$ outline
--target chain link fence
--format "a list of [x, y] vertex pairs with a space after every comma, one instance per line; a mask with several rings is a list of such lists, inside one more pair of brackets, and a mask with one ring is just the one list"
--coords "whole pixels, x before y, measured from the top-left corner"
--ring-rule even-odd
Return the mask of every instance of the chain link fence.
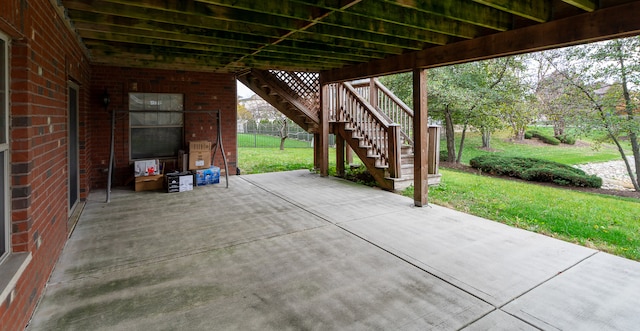
[[[313, 143], [314, 135], [307, 132], [292, 121], [287, 119], [286, 130], [283, 129], [283, 122], [276, 120], [271, 122], [267, 121], [239, 120], [237, 132], [238, 140], [238, 147], [265, 148], [279, 148], [280, 146], [283, 133], [286, 138], [284, 144], [284, 148], [313, 148]], [[335, 148], [335, 136], [330, 134], [329, 141], [329, 145]]]

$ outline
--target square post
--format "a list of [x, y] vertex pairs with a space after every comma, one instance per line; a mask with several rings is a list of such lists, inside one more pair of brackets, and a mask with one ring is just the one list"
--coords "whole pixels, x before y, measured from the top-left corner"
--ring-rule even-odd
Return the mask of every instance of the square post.
[[340, 177], [344, 177], [345, 175], [345, 141], [341, 135], [340, 134], [336, 134], [336, 175]]
[[413, 124], [414, 138], [414, 200], [415, 206], [421, 207], [427, 205], [428, 201], [428, 118], [427, 95], [427, 73], [425, 69], [414, 68], [413, 73], [413, 94], [414, 116]]
[[318, 153], [320, 166], [320, 175], [324, 177], [328, 176], [329, 152], [328, 154], [329, 131], [329, 104], [326, 100], [328, 96], [327, 85], [323, 84], [321, 76], [320, 79], [320, 116], [319, 149]]
[[401, 154], [400, 131], [400, 126], [396, 124], [392, 124], [388, 129], [388, 144], [387, 148], [388, 150], [389, 174], [391, 178], [401, 178]]
[[378, 98], [377, 89], [375, 82], [375, 77], [374, 79], [373, 77], [369, 79], [369, 90], [370, 88], [369, 94], [369, 98], [370, 98], [369, 102], [376, 110], [380, 109], [378, 102]]
[[320, 134], [318, 133], [314, 133], [313, 136], [314, 136], [313, 141], [313, 154], [314, 160], [313, 159], [314, 169], [315, 173], [320, 171], [320, 157], [321, 159], [320, 150]]

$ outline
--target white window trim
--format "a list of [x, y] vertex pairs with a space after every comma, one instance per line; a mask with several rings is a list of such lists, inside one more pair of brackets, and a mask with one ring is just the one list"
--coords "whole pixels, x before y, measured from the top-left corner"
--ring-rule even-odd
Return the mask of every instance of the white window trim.
[[10, 211], [11, 207], [10, 200], [10, 182], [9, 145], [8, 132], [9, 126], [8, 122], [9, 116], [9, 86], [10, 82], [9, 69], [9, 50], [10, 38], [6, 35], [0, 32], [0, 38], [4, 43], [4, 50], [5, 58], [1, 60], [4, 62], [0, 63], [4, 68], [5, 77], [2, 78], [5, 80], [5, 97], [4, 104], [0, 106], [5, 108], [3, 116], [5, 125], [4, 134], [4, 143], [0, 143], [0, 152], [4, 152], [4, 159], [0, 160], [3, 164], [4, 174], [4, 196], [0, 197], [0, 198], [4, 199], [4, 215], [2, 215], [2, 224], [0, 224], [4, 229], [4, 235], [5, 251], [1, 257], [0, 255], [0, 264], [12, 253], [11, 244], [11, 215]]

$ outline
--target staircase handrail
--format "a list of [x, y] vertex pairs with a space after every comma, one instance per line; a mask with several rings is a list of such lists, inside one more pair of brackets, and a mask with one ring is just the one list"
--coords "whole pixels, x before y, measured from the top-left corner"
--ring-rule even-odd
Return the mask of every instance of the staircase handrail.
[[361, 136], [371, 153], [379, 156], [380, 166], [389, 168], [390, 177], [399, 177], [400, 163], [400, 148], [396, 148], [399, 142], [400, 129], [399, 125], [390, 121], [367, 102], [365, 98], [359, 94], [351, 84], [345, 82], [337, 85], [338, 89], [343, 88], [346, 93], [336, 92], [341, 98], [345, 98], [334, 108], [336, 111], [335, 117], [337, 121], [347, 123], [353, 131], [354, 129], [357, 135]]
[[412, 109], [408, 106], [383, 84], [376, 78], [361, 80], [353, 82], [354, 88], [378, 110], [391, 121], [400, 125], [401, 129], [401, 135], [405, 143], [412, 146], [413, 144], [413, 118], [414, 114]]

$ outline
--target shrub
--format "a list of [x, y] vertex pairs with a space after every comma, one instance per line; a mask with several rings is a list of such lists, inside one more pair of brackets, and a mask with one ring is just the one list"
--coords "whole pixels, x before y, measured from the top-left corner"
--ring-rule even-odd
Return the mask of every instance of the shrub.
[[448, 160], [448, 151], [446, 150], [440, 150], [439, 153], [439, 160], [442, 162], [447, 162]]
[[576, 138], [565, 134], [566, 135], [560, 135], [554, 137], [565, 144], [574, 145], [576, 142]]
[[535, 137], [539, 139], [545, 143], [553, 145], [558, 145], [560, 144], [560, 140], [559, 140], [554, 137], [540, 132], [534, 131], [533, 137]]
[[599, 177], [585, 174], [582, 170], [566, 165], [555, 162], [531, 158], [515, 157], [506, 157], [495, 155], [484, 155], [469, 160], [472, 167], [491, 174], [500, 175], [524, 179], [529, 181], [550, 182], [563, 185], [601, 188], [602, 181]]
[[526, 131], [524, 135], [524, 138], [527, 139], [532, 139], [534, 134], [534, 132], [535, 132], [537, 131], [529, 130], [531, 131]]
[[561, 141], [555, 137], [551, 136], [539, 131], [534, 130], [530, 130], [525, 132], [525, 139], [537, 138], [544, 142], [545, 143], [553, 145], [559, 145]]

